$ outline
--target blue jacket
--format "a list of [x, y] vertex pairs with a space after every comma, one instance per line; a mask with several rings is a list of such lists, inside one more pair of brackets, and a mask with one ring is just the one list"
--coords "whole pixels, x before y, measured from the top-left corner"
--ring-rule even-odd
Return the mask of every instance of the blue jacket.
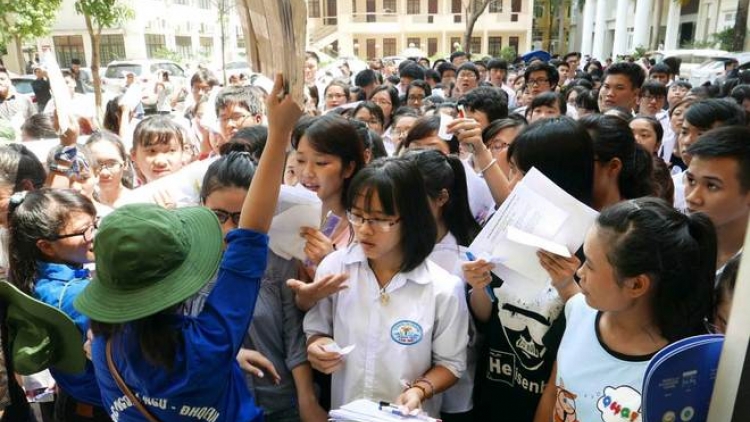
[[[228, 245], [219, 270], [216, 285], [208, 297], [202, 312], [196, 317], [174, 314], [175, 329], [182, 330], [183, 342], [177, 350], [172, 371], [148, 362], [144, 357], [129, 324], [112, 339], [113, 360], [124, 381], [156, 418], [163, 422], [182, 421], [194, 421], [261, 422], [263, 418], [245, 384], [244, 374], [235, 360], [251, 320], [267, 260], [268, 240], [267, 235], [248, 230], [237, 229], [230, 232], [226, 238]], [[108, 369], [105, 350], [106, 338], [97, 335], [92, 346], [93, 361], [96, 369], [104, 403], [113, 420], [126, 421], [143, 421], [147, 420], [128, 401], [118, 387]]]
[[[64, 264], [45, 262], [39, 261], [37, 265], [37, 276], [34, 289], [34, 297], [43, 302], [61, 310], [71, 318], [81, 332], [81, 348], [86, 340], [85, 334], [89, 327], [89, 319], [74, 308], [73, 303], [77, 296], [90, 282], [88, 270], [74, 267]], [[78, 401], [101, 407], [102, 403], [100, 391], [94, 372], [94, 368], [91, 362], [87, 361], [85, 371], [79, 374], [73, 375], [62, 373], [50, 367], [50, 371], [57, 384], [68, 394]]]

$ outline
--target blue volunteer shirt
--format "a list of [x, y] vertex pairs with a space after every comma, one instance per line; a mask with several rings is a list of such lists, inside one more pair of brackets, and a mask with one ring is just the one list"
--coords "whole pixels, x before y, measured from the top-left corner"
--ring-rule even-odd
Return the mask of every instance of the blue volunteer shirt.
[[[182, 330], [184, 343], [177, 351], [172, 372], [150, 363], [144, 357], [129, 325], [113, 339], [112, 351], [114, 362], [124, 381], [156, 418], [163, 422], [182, 421], [194, 421], [261, 422], [263, 418], [246, 386], [244, 376], [235, 358], [252, 318], [262, 276], [267, 263], [268, 239], [265, 234], [243, 229], [230, 231], [226, 238], [228, 245], [219, 270], [216, 285], [208, 297], [202, 312], [196, 317], [174, 314], [175, 329]], [[142, 421], [146, 420], [121, 392], [109, 371], [106, 359], [106, 338], [97, 335], [92, 346], [92, 354], [105, 407], [114, 421]]]
[[[37, 276], [34, 289], [34, 297], [47, 304], [59, 309], [70, 317], [75, 323], [81, 333], [81, 348], [86, 340], [85, 334], [89, 327], [89, 319], [74, 308], [73, 304], [75, 299], [90, 282], [88, 270], [74, 267], [64, 264], [45, 262], [37, 262]], [[82, 402], [99, 407], [103, 406], [99, 387], [96, 380], [92, 363], [87, 361], [85, 371], [79, 374], [72, 375], [58, 371], [54, 368], [50, 368], [50, 372], [60, 388], [75, 399]]]

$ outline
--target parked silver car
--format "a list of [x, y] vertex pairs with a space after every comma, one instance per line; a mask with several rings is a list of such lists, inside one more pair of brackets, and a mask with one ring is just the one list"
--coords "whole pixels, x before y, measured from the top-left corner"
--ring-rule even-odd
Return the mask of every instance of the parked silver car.
[[[145, 109], [155, 109], [157, 97], [154, 89], [157, 78], [157, 72], [162, 71], [168, 72], [170, 81], [173, 86], [173, 96], [183, 96], [187, 93], [188, 77], [182, 67], [176, 63], [168, 60], [148, 59], [146, 60], [136, 60], [114, 61], [109, 64], [102, 79], [104, 89], [113, 95], [118, 95], [123, 92], [125, 83], [126, 74], [133, 73], [142, 90], [142, 97], [141, 101]], [[178, 102], [182, 98], [173, 98]]]

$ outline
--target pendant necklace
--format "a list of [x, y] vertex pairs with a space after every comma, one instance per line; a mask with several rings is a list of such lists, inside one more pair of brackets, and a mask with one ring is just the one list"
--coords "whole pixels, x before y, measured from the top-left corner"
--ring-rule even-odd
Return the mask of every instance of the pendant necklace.
[[392, 280], [391, 278], [379, 291], [379, 299], [381, 304], [383, 305], [387, 305], [389, 301], [390, 297], [386, 290]]

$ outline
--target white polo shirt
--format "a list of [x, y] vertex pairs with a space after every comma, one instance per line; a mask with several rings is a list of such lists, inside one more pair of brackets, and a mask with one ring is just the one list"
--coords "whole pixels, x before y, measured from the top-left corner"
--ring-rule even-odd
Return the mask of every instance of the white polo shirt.
[[[380, 289], [375, 276], [361, 247], [356, 243], [330, 254], [320, 264], [316, 273], [316, 279], [330, 274], [349, 273], [348, 288], [318, 302], [307, 314], [304, 321], [304, 329], [308, 338], [319, 335], [332, 337], [342, 348], [353, 344], [357, 347], [344, 358], [343, 368], [334, 373], [332, 379], [331, 406], [337, 408], [356, 399], [365, 398], [378, 401], [394, 401], [404, 389], [403, 382], [410, 382], [422, 376], [433, 366], [443, 366], [459, 378], [465, 369], [469, 316], [461, 280], [445, 271], [436, 264], [427, 260], [410, 272], [398, 273], [386, 287], [388, 301], [384, 304], [380, 299]], [[422, 405], [431, 416], [438, 416], [438, 404], [428, 401]]]

